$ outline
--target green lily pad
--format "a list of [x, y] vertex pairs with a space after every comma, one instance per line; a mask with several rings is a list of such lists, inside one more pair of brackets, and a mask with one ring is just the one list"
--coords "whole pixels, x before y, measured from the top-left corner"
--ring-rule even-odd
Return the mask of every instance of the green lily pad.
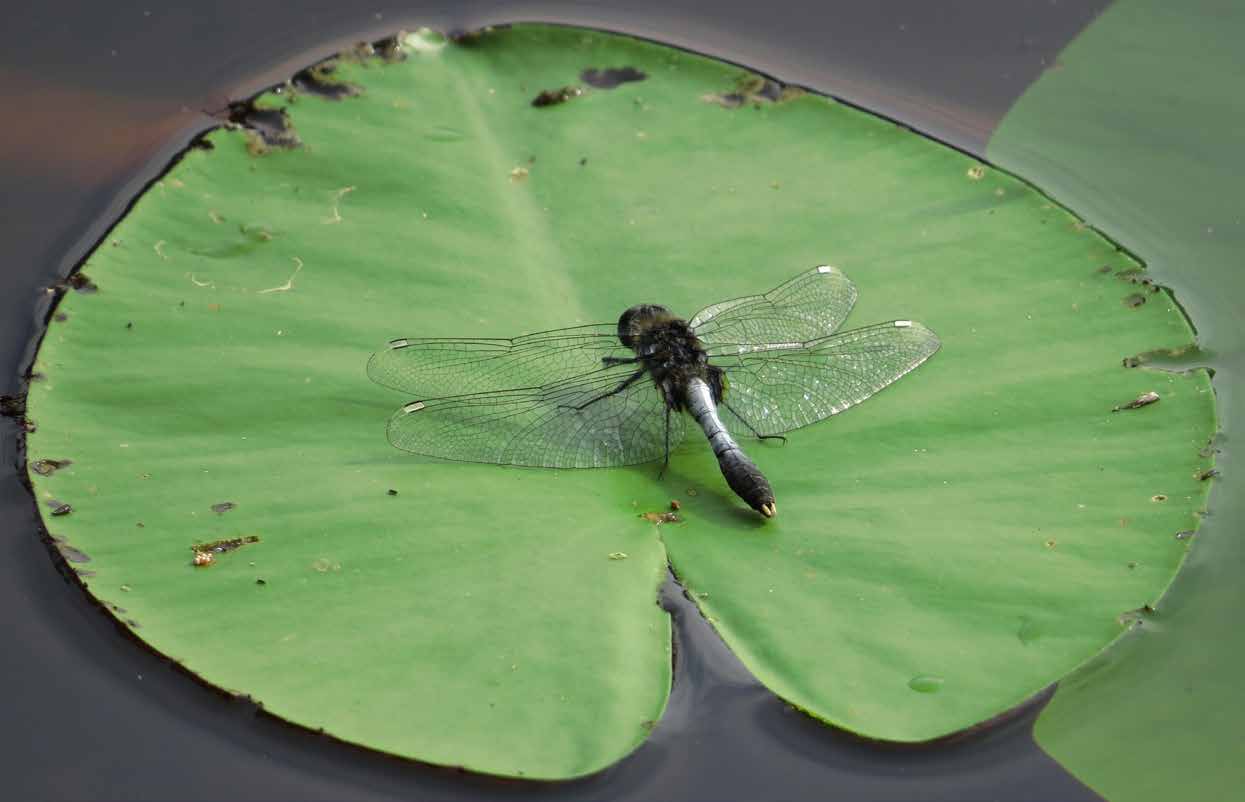
[[[1172, 579], [1205, 495], [1201, 449], [1213, 428], [1213, 401], [1205, 375], [1124, 367], [1125, 356], [1188, 344], [1191, 329], [1168, 295], [1144, 283], [1128, 256], [1020, 181], [871, 115], [742, 73], [733, 66], [617, 35], [524, 25], [452, 42], [422, 33], [408, 39], [406, 60], [343, 59], [330, 77], [364, 87], [336, 101], [295, 91], [263, 96], [261, 106], [284, 109], [302, 147], [260, 146], [253, 131], [215, 130], [145, 194], [83, 267], [99, 291], [66, 296], [42, 346], [30, 398], [30, 458], [73, 462], [32, 478], [41, 501], [71, 504], [48, 528], [87, 561], [84, 582], [145, 640], [215, 685], [256, 697], [270, 712], [350, 741], [423, 760], [520, 777], [572, 777], [605, 767], [641, 743], [664, 707], [671, 677], [670, 620], [654, 601], [668, 560], [732, 649], [773, 691], [817, 717], [874, 738], [924, 741], [976, 724], [1022, 701], [1105, 647]], [[689, 437], [659, 480], [656, 466], [558, 471], [443, 462], [402, 453], [385, 443], [385, 419], [406, 399], [367, 382], [364, 364], [392, 336], [502, 336], [615, 319], [630, 304], [655, 300], [686, 316], [716, 300], [761, 292], [824, 262], [840, 267], [860, 289], [847, 329], [902, 317], [920, 320], [940, 335], [944, 349], [918, 371], [851, 412], [792, 434], [787, 445], [748, 447], [775, 487], [780, 515], [765, 522], [727, 490], [707, 445]], [[580, 73], [626, 67], [645, 78], [602, 89]], [[682, 522], [651, 524], [641, 514], [664, 509], [680, 499]], [[1151, 390], [1159, 403], [1112, 412]]]

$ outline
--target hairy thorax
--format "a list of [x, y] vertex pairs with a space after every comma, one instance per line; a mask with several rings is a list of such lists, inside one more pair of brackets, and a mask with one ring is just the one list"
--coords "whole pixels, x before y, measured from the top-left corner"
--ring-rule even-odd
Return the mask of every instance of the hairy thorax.
[[710, 365], [705, 349], [686, 321], [675, 316], [662, 305], [643, 304], [629, 308], [618, 320], [618, 335], [621, 343], [635, 352], [638, 359], [662, 393], [667, 407], [679, 412], [686, 408], [687, 386], [694, 377], [705, 381], [712, 390], [714, 401], [720, 403], [723, 396], [723, 381], [720, 369]]

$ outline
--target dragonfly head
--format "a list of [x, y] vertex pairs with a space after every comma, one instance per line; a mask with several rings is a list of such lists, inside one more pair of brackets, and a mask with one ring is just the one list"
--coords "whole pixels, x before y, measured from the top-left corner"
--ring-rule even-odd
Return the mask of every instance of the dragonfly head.
[[662, 306], [653, 304], [640, 304], [630, 308], [621, 315], [618, 322], [618, 337], [623, 345], [638, 352], [645, 335], [661, 324], [671, 321], [675, 318], [668, 309]]

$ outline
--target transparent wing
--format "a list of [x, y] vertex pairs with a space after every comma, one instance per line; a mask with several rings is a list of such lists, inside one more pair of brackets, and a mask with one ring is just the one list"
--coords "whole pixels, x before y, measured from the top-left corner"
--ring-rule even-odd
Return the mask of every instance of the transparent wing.
[[808, 425], [858, 404], [920, 365], [938, 350], [941, 344], [934, 332], [913, 321], [891, 321], [801, 343], [782, 342], [767, 344], [718, 344], [709, 348], [710, 362], [724, 370], [729, 384], [721, 410], [723, 421], [736, 436], [775, 435]]
[[806, 342], [832, 334], [847, 317], [857, 297], [856, 287], [842, 272], [832, 266], [820, 266], [797, 276], [765, 294], [723, 301], [704, 308], [688, 322], [703, 343], [761, 343]]
[[[666, 405], [652, 381], [630, 364], [603, 368], [542, 386], [437, 398], [408, 404], [396, 412], [388, 424], [388, 439], [396, 447], [416, 453], [453, 460], [542, 467], [579, 468], [619, 466], [656, 460], [666, 454]], [[681, 414], [669, 415], [671, 449], [681, 441], [685, 430]], [[591, 401], [584, 409], [574, 409]]]
[[537, 387], [601, 369], [604, 356], [629, 358], [635, 355], [619, 343], [615, 325], [595, 324], [532, 334], [510, 339], [466, 338], [404, 338], [391, 341], [386, 349], [373, 354], [368, 364], [368, 375], [375, 383], [425, 399], [433, 397], [497, 391], [517, 387]]

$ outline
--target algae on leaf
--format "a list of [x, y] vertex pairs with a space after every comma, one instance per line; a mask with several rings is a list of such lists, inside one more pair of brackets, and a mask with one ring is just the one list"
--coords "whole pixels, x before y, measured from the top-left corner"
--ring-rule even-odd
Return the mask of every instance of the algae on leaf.
[[[363, 91], [333, 99], [309, 91], [266, 95], [255, 103], [287, 117], [302, 146], [249, 148], [247, 130], [214, 130], [146, 193], [84, 266], [99, 292], [64, 297], [69, 319], [50, 323], [29, 397], [31, 459], [63, 463], [32, 478], [38, 495], [73, 505], [48, 527], [92, 560], [88, 589], [106, 599], [122, 584], [138, 636], [214, 684], [250, 694], [274, 714], [367, 747], [513, 777], [571, 777], [603, 768], [640, 744], [665, 705], [671, 670], [669, 617], [653, 602], [668, 559], [731, 647], [769, 688], [820, 718], [874, 738], [921, 741], [975, 724], [1025, 699], [1101, 649], [1121, 632], [1117, 617], [1158, 597], [1179, 564], [1207, 487], [1194, 477], [1210, 463], [1198, 453], [1214, 426], [1206, 375], [1122, 367], [1122, 358], [1191, 342], [1189, 325], [1163, 291], [1132, 309], [1120, 301], [1137, 289], [1111, 271], [1137, 267], [1127, 256], [1023, 183], [883, 120], [814, 95], [777, 91], [730, 65], [630, 38], [567, 28], [522, 25], [457, 42], [416, 34], [407, 59], [341, 58], [331, 76]], [[781, 516], [763, 525], [723, 488], [708, 446], [689, 440], [659, 481], [655, 467], [557, 471], [439, 462], [393, 451], [383, 433], [394, 398], [363, 375], [365, 358], [390, 336], [502, 335], [615, 320], [625, 307], [652, 300], [686, 315], [708, 302], [755, 292], [824, 262], [843, 268], [862, 290], [849, 327], [898, 315], [922, 320], [944, 340], [936, 362], [857, 409], [791, 435], [787, 446], [752, 450], [784, 501]], [[606, 90], [590, 84], [569, 102], [533, 107], [531, 100], [604, 65], [644, 75]], [[202, 570], [191, 566], [192, 545], [252, 537], [260, 540]], [[680, 524], [654, 527], [638, 516], [681, 498]], [[1111, 409], [1150, 390], [1162, 403], [1112, 414]], [[705, 102], [744, 89], [746, 103]], [[224, 516], [210, 509], [224, 498], [237, 505]]]

